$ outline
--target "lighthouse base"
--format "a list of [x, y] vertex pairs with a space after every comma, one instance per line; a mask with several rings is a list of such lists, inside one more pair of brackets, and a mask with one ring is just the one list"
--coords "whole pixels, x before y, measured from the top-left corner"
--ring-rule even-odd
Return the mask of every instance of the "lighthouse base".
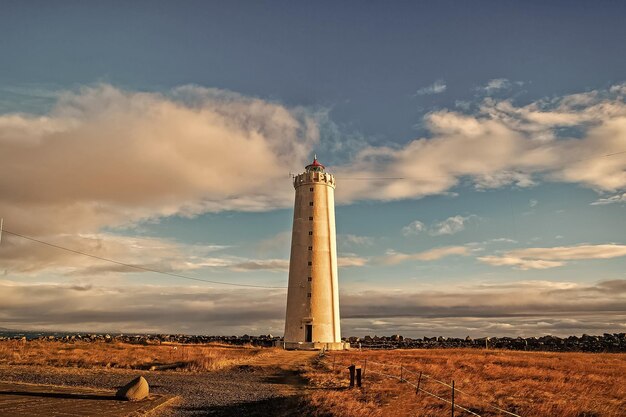
[[286, 342], [276, 341], [277, 346], [282, 347], [286, 350], [327, 350], [325, 351], [334, 350], [348, 350], [350, 347], [350, 343], [346, 342]]

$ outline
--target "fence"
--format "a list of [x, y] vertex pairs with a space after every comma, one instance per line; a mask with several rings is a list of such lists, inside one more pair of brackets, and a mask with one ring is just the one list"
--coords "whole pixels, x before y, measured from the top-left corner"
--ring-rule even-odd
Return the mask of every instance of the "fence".
[[[467, 397], [471, 397], [482, 403], [487, 407], [509, 416], [518, 417], [522, 416], [501, 408], [487, 402], [478, 397], [463, 390], [456, 388], [454, 380], [449, 383], [439, 380], [421, 371], [417, 372], [407, 368], [402, 365], [383, 363], [370, 360], [364, 358], [362, 362], [362, 376], [364, 380], [367, 373], [377, 374], [383, 377], [395, 379], [401, 383], [405, 383], [415, 388], [415, 393], [418, 394], [421, 392], [441, 401], [448, 403], [451, 407], [451, 416], [455, 417], [455, 410], [458, 409], [478, 417], [482, 416], [466, 407], [460, 405], [455, 398], [457, 393]], [[426, 380], [436, 384], [447, 387], [450, 391], [450, 399], [445, 398], [424, 388]], [[333, 355], [332, 369], [335, 370], [336, 366], [345, 366], [346, 362], [336, 362], [337, 356]], [[320, 357], [324, 357], [326, 352], [321, 352]], [[353, 363], [348, 364], [353, 367]]]

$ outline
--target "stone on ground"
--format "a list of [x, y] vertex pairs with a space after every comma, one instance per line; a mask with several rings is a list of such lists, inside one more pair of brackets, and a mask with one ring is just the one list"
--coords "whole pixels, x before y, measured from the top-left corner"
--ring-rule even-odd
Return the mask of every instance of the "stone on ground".
[[143, 376], [139, 376], [131, 381], [127, 384], [119, 389], [116, 394], [116, 398], [123, 399], [130, 401], [136, 401], [144, 399], [149, 396], [149, 386], [146, 380]]

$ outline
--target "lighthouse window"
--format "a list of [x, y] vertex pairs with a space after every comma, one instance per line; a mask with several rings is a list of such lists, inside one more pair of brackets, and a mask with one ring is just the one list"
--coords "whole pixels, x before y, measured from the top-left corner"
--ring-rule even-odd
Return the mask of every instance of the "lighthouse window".
[[311, 231], [309, 231], [309, 235], [312, 236], [313, 234], [313, 232]]
[[309, 205], [312, 206], [315, 204], [312, 202], [310, 202]]
[[308, 277], [308, 281], [311, 282], [312, 281], [312, 277]]
[[308, 264], [310, 266], [312, 266], [312, 261], [309, 261]]
[[311, 298], [311, 293], [307, 293], [307, 297], [310, 298]]
[[313, 192], [314, 190], [314, 189], [312, 186], [310, 189], [310, 192]]
[[312, 221], [313, 219], [312, 215], [311, 217], [310, 215], [309, 220]]
[[314, 247], [310, 246], [309, 245], [308, 250], [312, 251], [310, 250], [313, 250], [313, 248]]

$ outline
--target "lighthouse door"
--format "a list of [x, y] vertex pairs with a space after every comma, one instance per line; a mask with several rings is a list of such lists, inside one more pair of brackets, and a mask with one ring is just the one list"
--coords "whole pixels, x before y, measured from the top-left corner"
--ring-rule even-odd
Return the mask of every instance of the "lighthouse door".
[[309, 342], [308, 343], [312, 342], [312, 325], [308, 324], [306, 325], [305, 326], [305, 342]]

